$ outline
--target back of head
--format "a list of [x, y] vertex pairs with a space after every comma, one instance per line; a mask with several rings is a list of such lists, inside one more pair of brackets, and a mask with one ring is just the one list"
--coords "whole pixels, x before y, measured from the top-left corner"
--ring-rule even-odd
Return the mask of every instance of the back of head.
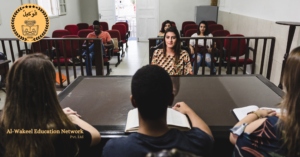
[[161, 32], [164, 33], [166, 32], [164, 28], [165, 28], [166, 24], [170, 24], [171, 27], [172, 25], [171, 21], [167, 20], [163, 22], [163, 24]]
[[100, 27], [100, 22], [97, 20], [96, 19], [93, 23], [93, 25], [99, 25]]
[[[53, 64], [48, 58], [48, 57], [42, 54], [33, 54], [31, 55], [27, 55], [17, 60], [12, 66], [7, 74], [6, 85], [7, 94], [1, 122], [1, 127], [2, 133], [8, 129], [23, 129], [27, 130], [36, 129], [46, 130], [50, 129], [59, 130], [63, 128], [70, 129], [76, 129], [75, 127], [64, 113], [58, 101], [55, 84], [55, 70]], [[36, 134], [27, 134], [25, 135], [15, 134], [2, 135], [1, 141], [6, 150], [6, 155], [19, 156], [54, 156], [55, 150], [53, 142], [57, 141], [58, 137], [61, 138], [59, 143], [70, 144], [67, 146], [63, 146], [67, 152], [72, 149], [77, 154], [77, 146], [74, 141], [71, 145], [69, 137], [65, 136], [45, 134], [40, 135]], [[62, 153], [66, 156], [70, 155], [67, 153]]]
[[133, 98], [138, 108], [138, 110], [143, 120], [147, 120], [154, 121], [163, 117], [166, 113], [167, 106], [172, 103], [173, 95], [173, 91], [172, 82], [170, 77], [166, 71], [162, 68], [158, 66], [154, 65], [148, 65], [139, 69], [134, 75], [132, 79], [131, 88]]
[[286, 95], [285, 95], [281, 104], [282, 112], [286, 109], [286, 115], [282, 129], [285, 131], [284, 138], [286, 148], [287, 146], [288, 152], [288, 156], [300, 156], [300, 149], [299, 151], [300, 145], [300, 47], [297, 47], [290, 53], [285, 66], [283, 74], [283, 78], [282, 80], [283, 86], [286, 91]]

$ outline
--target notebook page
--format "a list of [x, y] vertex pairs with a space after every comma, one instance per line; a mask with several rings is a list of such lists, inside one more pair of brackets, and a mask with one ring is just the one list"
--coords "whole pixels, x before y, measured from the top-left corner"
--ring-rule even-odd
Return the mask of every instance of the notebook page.
[[133, 128], [137, 128], [139, 125], [138, 112], [137, 108], [130, 110], [128, 113], [127, 121], [125, 131]]
[[265, 107], [261, 107], [261, 109], [270, 109], [276, 111], [278, 113], [282, 112], [281, 111], [281, 109], [279, 108], [271, 108]]
[[239, 121], [246, 117], [248, 115], [246, 114], [252, 111], [256, 111], [258, 108], [258, 107], [254, 105], [250, 105], [250, 106], [243, 107], [241, 108], [237, 108], [233, 109], [234, 114], [235, 114]]
[[183, 114], [173, 109], [169, 108], [167, 110], [167, 124], [170, 125], [182, 127], [190, 128], [190, 127], [187, 117]]

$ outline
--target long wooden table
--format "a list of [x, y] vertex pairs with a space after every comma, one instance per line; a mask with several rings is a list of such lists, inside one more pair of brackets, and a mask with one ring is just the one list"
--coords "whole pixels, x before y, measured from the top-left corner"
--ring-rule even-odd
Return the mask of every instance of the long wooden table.
[[[173, 103], [183, 101], [189, 105], [209, 126], [215, 137], [228, 137], [230, 128], [238, 121], [231, 111], [234, 108], [252, 105], [256, 105], [260, 107], [275, 107], [282, 100], [283, 92], [276, 86], [264, 77], [260, 75], [227, 75], [225, 76], [189, 76], [173, 77], [175, 89], [177, 89], [177, 94]], [[103, 138], [111, 138], [127, 136], [124, 132], [128, 111], [133, 109], [130, 101], [131, 89], [131, 76], [120, 76], [98, 77], [80, 76], [63, 91], [59, 95], [59, 99], [62, 107], [69, 107], [76, 111], [81, 115], [83, 119], [98, 129]]]

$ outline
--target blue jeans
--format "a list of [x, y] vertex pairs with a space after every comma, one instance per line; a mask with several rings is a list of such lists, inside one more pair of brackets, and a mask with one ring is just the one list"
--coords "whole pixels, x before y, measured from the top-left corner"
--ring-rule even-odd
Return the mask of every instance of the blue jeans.
[[[211, 67], [211, 55], [210, 53], [206, 53], [206, 57], [205, 59], [206, 67], [207, 65], [210, 69]], [[196, 55], [198, 56], [197, 59], [197, 70], [199, 70], [200, 65], [201, 67], [202, 57], [203, 55], [199, 53]], [[213, 72], [216, 73], [216, 69], [214, 63], [213, 64]], [[192, 57], [195, 59], [195, 53]], [[196, 74], [198, 74], [194, 72], [194, 67], [193, 69], [193, 73]]]
[[[90, 65], [88, 65], [88, 57], [86, 57], [85, 66], [86, 64], [86, 71], [87, 75], [90, 75], [89, 71], [89, 67], [92, 71], [92, 60], [94, 60], [94, 44], [92, 44], [89, 48], [90, 62], [89, 60]], [[103, 42], [102, 45], [103, 57], [105, 57], [105, 50]], [[82, 56], [87, 55], [87, 51], [84, 51], [82, 55]]]

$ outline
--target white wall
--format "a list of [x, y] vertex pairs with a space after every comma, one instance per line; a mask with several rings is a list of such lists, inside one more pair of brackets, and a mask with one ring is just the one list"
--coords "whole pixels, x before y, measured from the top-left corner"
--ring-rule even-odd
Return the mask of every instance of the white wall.
[[273, 21], [296, 21], [300, 22], [299, 10], [300, 2], [299, 0], [219, 0], [219, 6], [221, 11], [222, 11], [243, 15], [258, 18]]
[[185, 21], [194, 21], [195, 11], [195, 6], [206, 5], [210, 5], [212, 1], [208, 0], [160, 0], [159, 3], [159, 28], [161, 28], [161, 24], [166, 20], [174, 21], [179, 32], [181, 29], [182, 23]]
[[50, 18], [50, 27], [48, 32], [46, 36], [47, 36], [51, 37], [54, 30], [60, 29], [64, 29], [65, 26], [69, 24], [74, 24], [81, 23], [80, 3], [80, 0], [66, 0], [67, 14], [62, 16], [54, 17], [56, 18]]
[[[270, 80], [276, 85], [278, 85], [280, 78], [282, 66], [283, 57], [286, 51], [287, 41], [288, 36], [289, 26], [276, 24], [275, 21], [289, 21], [300, 22], [300, 16], [298, 16], [298, 6], [300, 6], [300, 1], [296, 0], [288, 0], [284, 1], [276, 0], [253, 0], [249, 1], [233, 0], [219, 0], [220, 11], [219, 12], [218, 23], [223, 25], [226, 30], [230, 31], [231, 34], [242, 34], [245, 36], [271, 36], [276, 38], [275, 49], [273, 59], [273, 64], [271, 72], [271, 76]], [[300, 27], [296, 27], [294, 38], [292, 43], [291, 50], [296, 47], [300, 45]], [[256, 69], [256, 74], [260, 66], [260, 57], [262, 50], [262, 44], [258, 44], [258, 51]], [[254, 47], [253, 42], [250, 42], [250, 46]]]
[[[89, 23], [87, 24], [92, 25], [93, 21], [95, 20], [99, 20], [98, 5], [98, 4], [97, 0], [80, 0], [80, 7], [81, 17], [81, 21], [84, 23]], [[101, 19], [100, 20], [101, 22]]]
[[[4, 0], [0, 0], [0, 13], [2, 24], [0, 26], [0, 38], [13, 38], [15, 37], [11, 29], [10, 21], [14, 11], [21, 5], [21, 0], [12, 0], [8, 1]], [[3, 50], [1, 49], [0, 49], [1, 52]]]

